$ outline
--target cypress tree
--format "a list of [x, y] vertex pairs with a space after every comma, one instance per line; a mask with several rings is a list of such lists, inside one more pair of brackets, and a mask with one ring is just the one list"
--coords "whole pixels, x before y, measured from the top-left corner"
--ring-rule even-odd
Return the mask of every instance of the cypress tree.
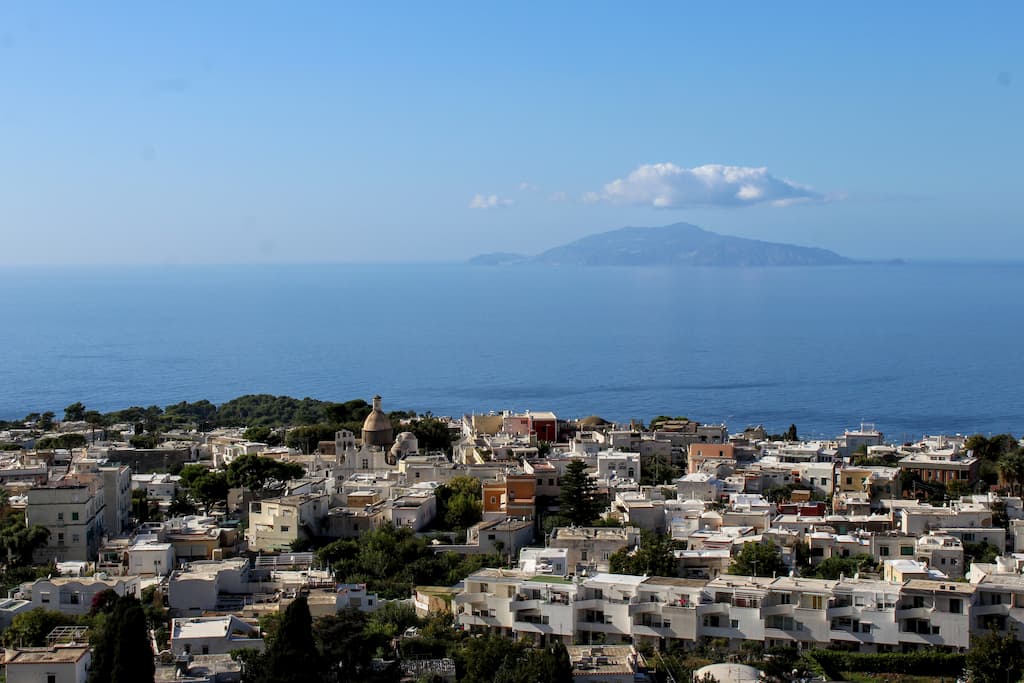
[[288, 606], [283, 616], [277, 635], [266, 654], [261, 680], [277, 683], [303, 683], [319, 680], [322, 675], [321, 659], [315, 643], [312, 631], [312, 620], [307, 600], [303, 595]]

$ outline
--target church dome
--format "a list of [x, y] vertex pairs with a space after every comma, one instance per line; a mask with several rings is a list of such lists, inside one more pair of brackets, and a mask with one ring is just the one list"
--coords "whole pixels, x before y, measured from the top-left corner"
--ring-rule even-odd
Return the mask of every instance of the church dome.
[[390, 419], [382, 410], [382, 398], [378, 395], [373, 397], [373, 409], [364, 422], [362, 429], [362, 438], [364, 445], [386, 447], [391, 445], [393, 440], [393, 430]]

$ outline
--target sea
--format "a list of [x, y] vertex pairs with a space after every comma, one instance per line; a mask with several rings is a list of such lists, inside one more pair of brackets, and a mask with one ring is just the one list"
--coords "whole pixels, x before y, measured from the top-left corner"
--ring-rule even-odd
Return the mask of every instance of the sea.
[[733, 432], [757, 423], [778, 432], [794, 423], [802, 437], [832, 437], [869, 422], [897, 442], [935, 433], [1024, 433], [1024, 265], [892, 264], [785, 268], [643, 268], [477, 267], [459, 264], [101, 267], [10, 267], [0, 269], [0, 418], [11, 419], [80, 402], [100, 411], [204, 399], [218, 403], [252, 392], [341, 401], [383, 395], [385, 409], [408, 409], [442, 415], [511, 410], [553, 411], [566, 419], [596, 414], [613, 421], [644, 420], [663, 414], [728, 425]]

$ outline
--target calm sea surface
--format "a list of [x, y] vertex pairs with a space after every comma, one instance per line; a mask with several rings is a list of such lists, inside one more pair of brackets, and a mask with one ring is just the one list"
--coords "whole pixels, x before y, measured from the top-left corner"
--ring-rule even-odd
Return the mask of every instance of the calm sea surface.
[[0, 417], [12, 418], [81, 401], [98, 410], [201, 399], [221, 402], [241, 394], [262, 392], [339, 400], [383, 394], [386, 408], [428, 410], [441, 414], [508, 409], [552, 410], [565, 418], [598, 414], [617, 421], [671, 413], [711, 422], [726, 421], [733, 430], [757, 422], [779, 431], [795, 421], [802, 435], [833, 435], [867, 420], [896, 440], [926, 433], [1024, 431], [1024, 267], [923, 265], [753, 269], [655, 269], [479, 268], [456, 265], [301, 266], [0, 269]]

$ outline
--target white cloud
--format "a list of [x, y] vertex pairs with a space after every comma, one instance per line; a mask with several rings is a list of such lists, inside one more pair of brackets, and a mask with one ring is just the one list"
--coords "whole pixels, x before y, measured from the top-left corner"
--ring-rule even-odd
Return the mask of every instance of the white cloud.
[[524, 182], [519, 183], [518, 188], [519, 191], [536, 191], [540, 189], [539, 187], [533, 184], [526, 181], [522, 181]]
[[670, 163], [644, 164], [635, 169], [626, 178], [613, 180], [599, 192], [589, 192], [583, 195], [582, 202], [589, 203], [601, 201], [620, 204], [648, 205], [657, 208], [682, 208], [698, 206], [720, 206], [733, 207], [760, 204], [784, 206], [802, 202], [823, 200], [824, 196], [811, 188], [770, 174], [766, 168], [747, 167], [710, 164], [688, 169]]
[[480, 209], [484, 210], [504, 207], [512, 205], [514, 201], [510, 199], [500, 197], [494, 194], [486, 195], [478, 193], [471, 200], [469, 204], [469, 208], [474, 209]]
[[550, 194], [548, 198], [549, 202], [563, 202], [567, 201], [569, 197], [567, 193], [563, 191], [557, 191]]

